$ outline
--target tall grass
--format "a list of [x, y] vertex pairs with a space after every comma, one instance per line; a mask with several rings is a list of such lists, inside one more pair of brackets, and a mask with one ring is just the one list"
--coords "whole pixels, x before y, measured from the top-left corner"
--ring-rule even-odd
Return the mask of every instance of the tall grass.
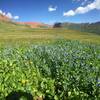
[[22, 45], [2, 47], [0, 49], [0, 99], [3, 100], [9, 93], [13, 91], [17, 91], [21, 90], [22, 91], [31, 93], [33, 95], [34, 99], [37, 97], [48, 100], [95, 100], [99, 100], [100, 96], [100, 46], [98, 45], [81, 43], [77, 41], [66, 41], [62, 40], [64, 41], [57, 41], [56, 43], [43, 45], [41, 44], [37, 45], [33, 44], [29, 45]]

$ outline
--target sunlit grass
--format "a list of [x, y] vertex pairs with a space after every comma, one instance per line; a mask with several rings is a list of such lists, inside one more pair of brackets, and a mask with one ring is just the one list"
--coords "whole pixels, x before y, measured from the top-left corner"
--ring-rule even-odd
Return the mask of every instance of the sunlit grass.
[[20, 28], [22, 29], [15, 28], [17, 29], [11, 29], [11, 27], [9, 31], [9, 29], [7, 30], [1, 31], [1, 28], [0, 31], [0, 43], [16, 43], [21, 42], [19, 43], [24, 42], [47, 42], [49, 41], [50, 42], [61, 39], [72, 40], [77, 40], [85, 42], [100, 43], [100, 36], [95, 34], [83, 32], [76, 31], [64, 29], [32, 29], [28, 28], [24, 29]]

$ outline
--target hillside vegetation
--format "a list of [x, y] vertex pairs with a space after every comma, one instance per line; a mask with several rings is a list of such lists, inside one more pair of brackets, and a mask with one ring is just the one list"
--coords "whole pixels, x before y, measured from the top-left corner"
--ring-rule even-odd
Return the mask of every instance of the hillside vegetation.
[[85, 41], [89, 42], [100, 43], [100, 36], [98, 35], [86, 32], [82, 32], [73, 30], [66, 29], [52, 28], [30, 28], [30, 26], [26, 25], [17, 24], [13, 22], [10, 22], [0, 21], [0, 43], [6, 42], [5, 43], [26, 42], [45, 42], [49, 41], [50, 42], [60, 39], [74, 40]]
[[76, 30], [80, 31], [85, 32], [95, 33], [100, 35], [100, 22], [95, 22], [97, 23], [57, 23], [59, 24], [56, 23], [54, 26], [54, 28], [56, 24], [56, 27], [58, 25], [58, 27], [60, 27], [72, 30]]
[[[43, 28], [45, 27], [37, 28], [32, 28], [28, 25], [20, 24], [10, 21], [6, 20], [0, 20], [0, 100], [13, 100], [11, 99], [4, 99], [9, 96], [12, 91], [15, 91], [15, 93], [21, 91], [17, 96], [19, 98], [18, 96], [20, 96], [19, 100], [29, 100], [27, 99], [22, 99], [21, 97], [27, 95], [23, 95], [23, 91], [25, 93], [30, 93], [34, 99], [35, 100], [100, 100], [100, 35], [87, 32], [83, 32], [78, 30], [74, 30], [65, 28]], [[12, 99], [15, 100], [16, 98]]]
[[0, 21], [0, 33], [5, 32], [3, 33], [11, 32], [15, 30], [16, 32], [16, 30], [20, 30], [29, 28], [29, 26], [28, 25], [24, 25], [18, 24], [14, 22], [8, 21], [9, 22], [4, 21]]

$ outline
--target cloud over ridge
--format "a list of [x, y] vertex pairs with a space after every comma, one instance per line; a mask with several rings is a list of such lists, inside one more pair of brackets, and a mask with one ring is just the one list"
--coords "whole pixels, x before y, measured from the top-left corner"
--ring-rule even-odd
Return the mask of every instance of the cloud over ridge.
[[19, 16], [13, 16], [10, 12], [6, 13], [1, 10], [0, 9], [0, 14], [5, 16], [9, 18], [10, 19], [16, 20], [19, 19]]

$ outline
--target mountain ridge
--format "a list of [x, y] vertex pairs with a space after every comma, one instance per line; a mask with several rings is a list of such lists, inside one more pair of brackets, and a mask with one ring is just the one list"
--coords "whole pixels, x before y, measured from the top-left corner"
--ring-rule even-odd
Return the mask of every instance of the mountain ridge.
[[[100, 21], [96, 22], [90, 23], [73, 23], [65, 22], [56, 24], [58, 23], [55, 23], [52, 27], [54, 28], [59, 27], [66, 28], [64, 29], [76, 30], [86, 32], [95, 33], [100, 35]], [[5, 16], [0, 14], [0, 22], [2, 26], [3, 27], [4, 27], [3, 23], [6, 23], [9, 27], [12, 26], [10, 27], [15, 26], [19, 26], [19, 27], [23, 26], [27, 27], [27, 26], [31, 28], [49, 28], [52, 26], [50, 25], [44, 23], [38, 22], [17, 22], [13, 20], [12, 20]]]
[[32, 28], [39, 28], [46, 27], [44, 28], [49, 27], [49, 25], [39, 22], [17, 22], [18, 24], [27, 25], [31, 27]]
[[11, 23], [15, 25], [26, 25], [30, 27], [31, 28], [45, 28], [50, 27], [48, 26], [50, 25], [39, 22], [17, 22], [13, 20], [12, 20], [9, 18], [1, 14], [0, 15], [0, 22], [8, 23], [12, 24]]

